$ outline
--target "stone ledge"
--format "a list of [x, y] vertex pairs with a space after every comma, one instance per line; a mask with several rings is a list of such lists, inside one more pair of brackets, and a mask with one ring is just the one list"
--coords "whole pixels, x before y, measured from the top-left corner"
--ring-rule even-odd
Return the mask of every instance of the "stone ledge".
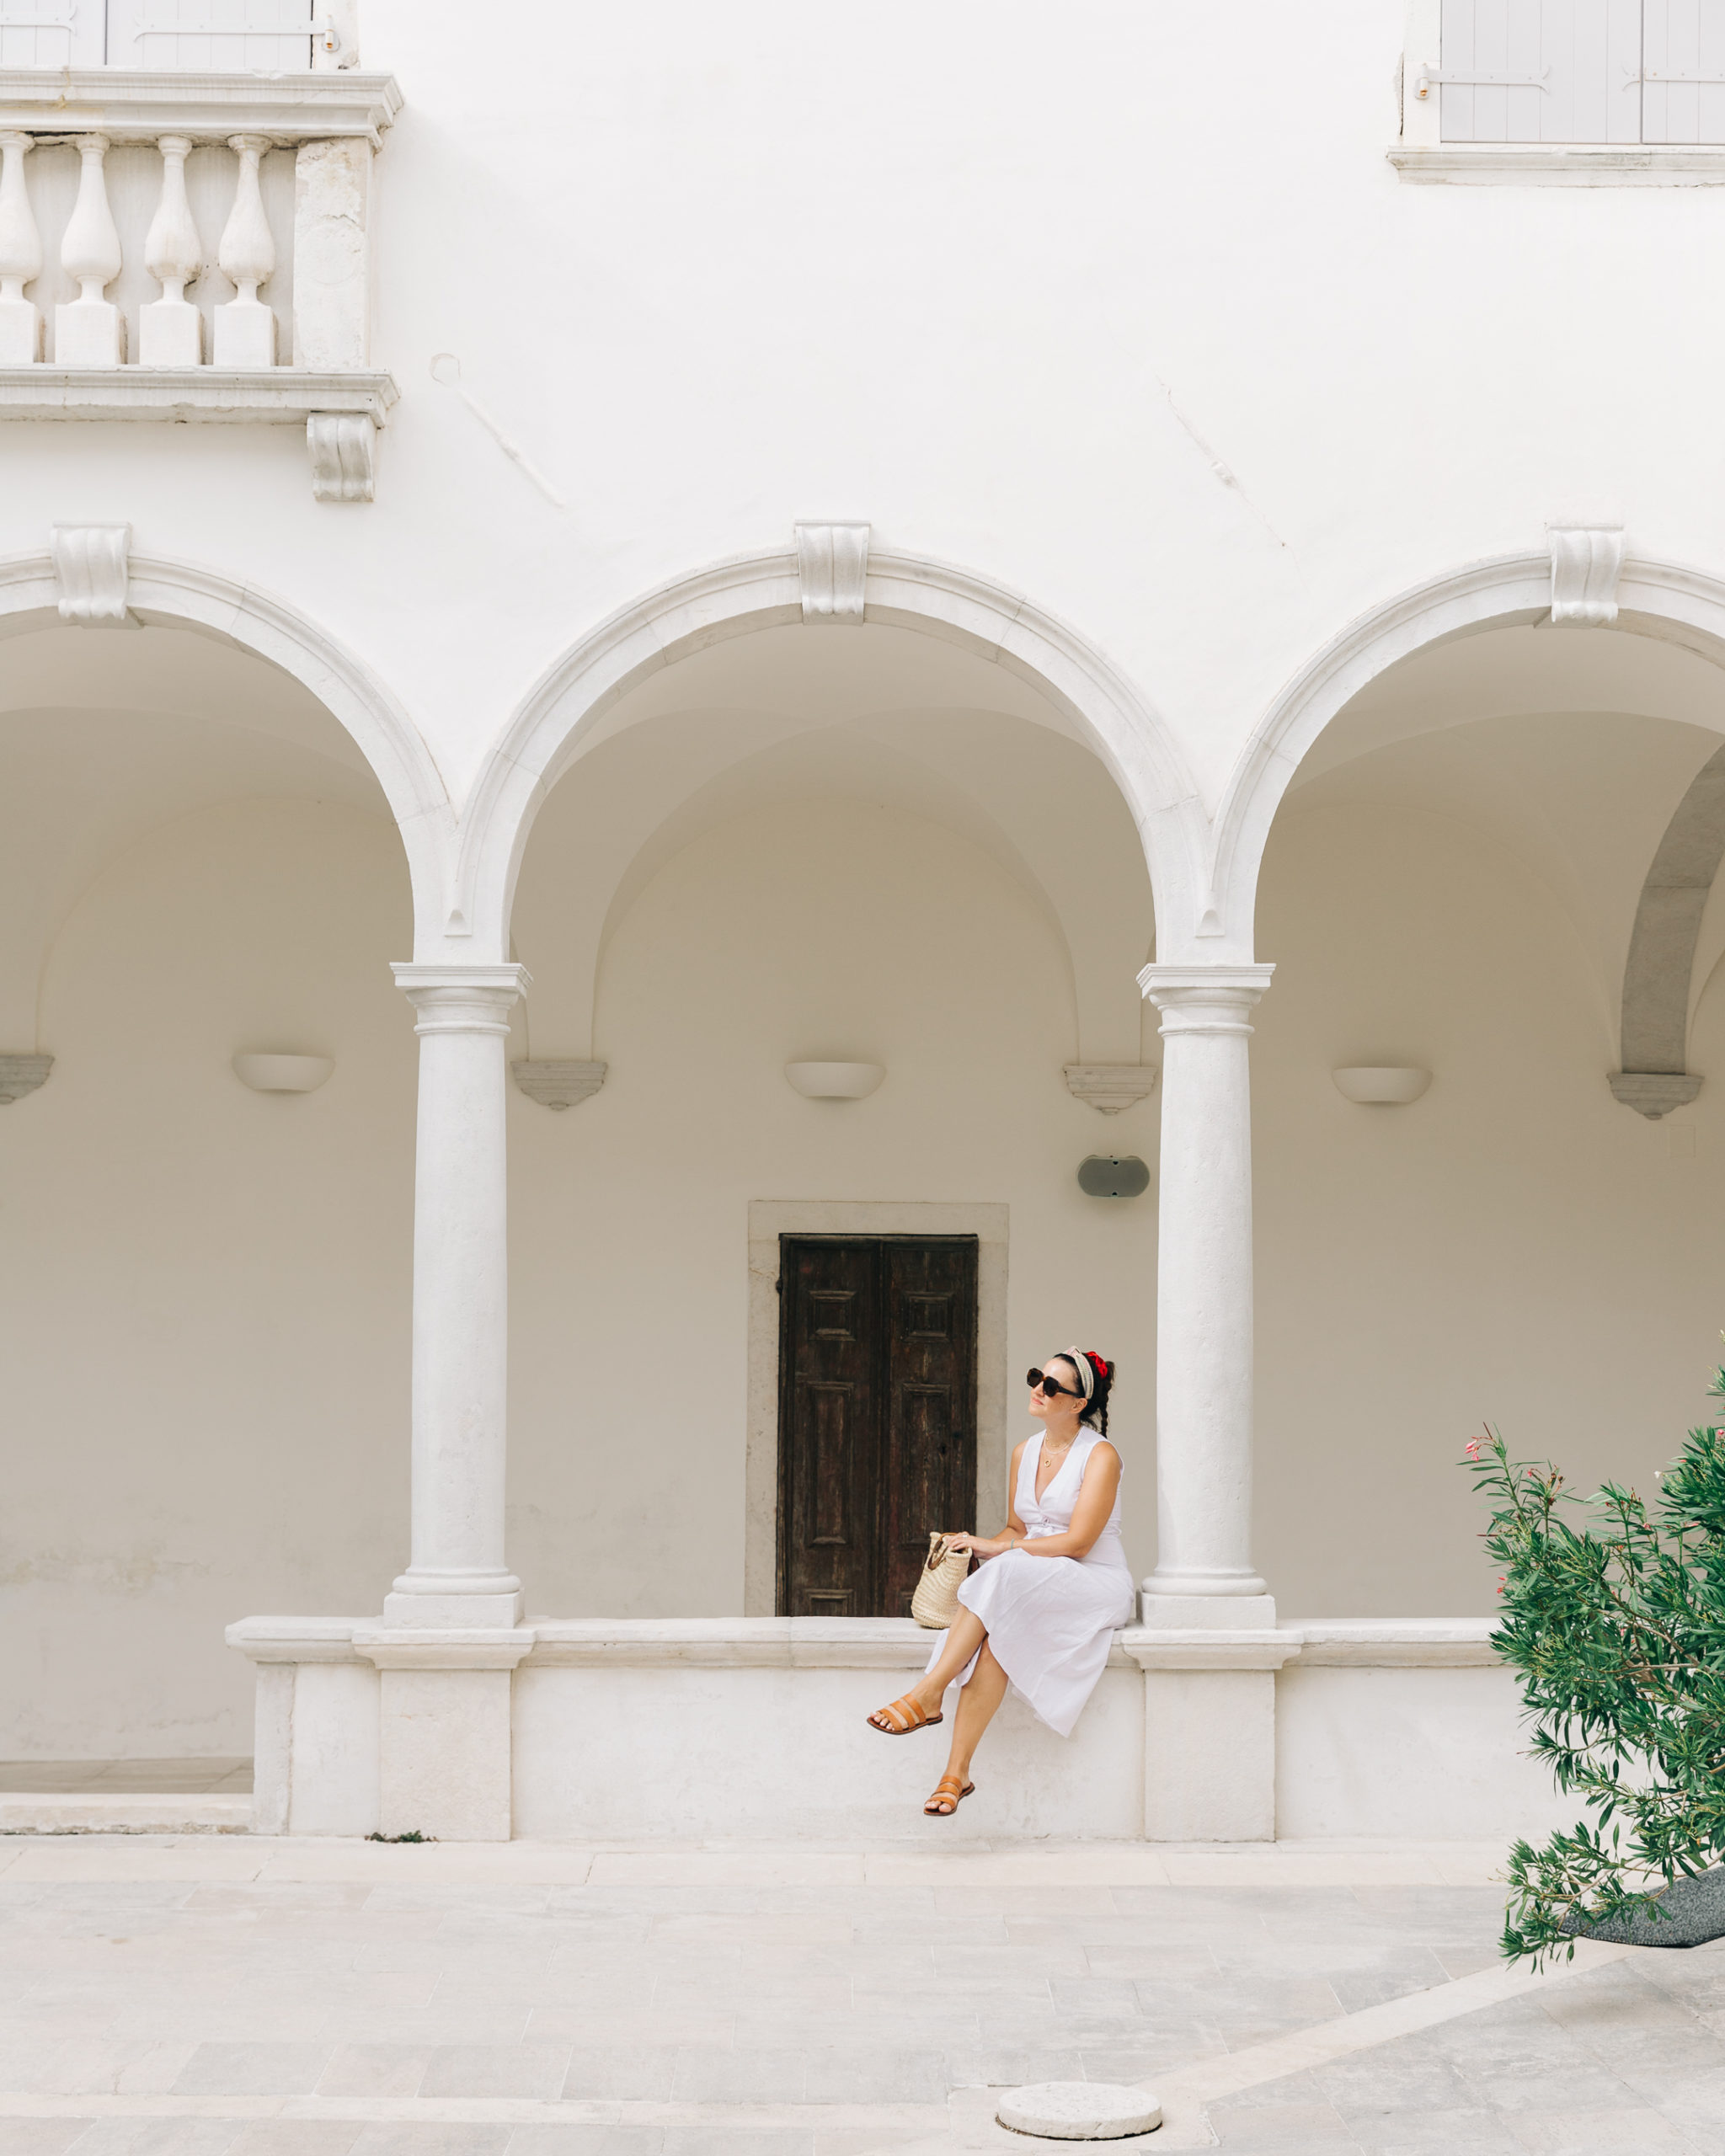
[[390, 74], [351, 70], [271, 75], [240, 72], [189, 72], [57, 68], [0, 69], [0, 127], [50, 137], [99, 132], [117, 143], [155, 140], [163, 133], [189, 136], [195, 141], [225, 141], [235, 131], [264, 135], [278, 144], [360, 136], [375, 148], [403, 105], [402, 93]]
[[536, 1636], [531, 1629], [476, 1627], [455, 1629], [367, 1626], [355, 1628], [351, 1641], [357, 1655], [382, 1670], [425, 1669], [445, 1671], [458, 1669], [513, 1670], [532, 1650]]
[[1289, 1626], [1300, 1640], [1299, 1661], [1306, 1665], [1390, 1668], [1449, 1667], [1461, 1668], [1496, 1666], [1499, 1659], [1491, 1642], [1497, 1628], [1495, 1619], [1436, 1620], [1313, 1620]]
[[0, 1792], [0, 1834], [29, 1835], [113, 1834], [248, 1833], [254, 1802], [250, 1796], [184, 1796], [116, 1793], [83, 1796]]
[[315, 371], [286, 367], [239, 370], [200, 366], [174, 370], [135, 367], [73, 369], [36, 365], [0, 368], [0, 419], [73, 420], [143, 420], [198, 423], [303, 424], [312, 414], [361, 414], [380, 427], [400, 394], [392, 376], [382, 371]]
[[[828, 1668], [919, 1669], [927, 1664], [933, 1635], [908, 1619], [691, 1618], [652, 1620], [531, 1618], [518, 1630], [422, 1632], [382, 1626], [376, 1619], [263, 1616], [243, 1620], [227, 1628], [227, 1643], [255, 1662], [371, 1662], [399, 1666]], [[1173, 1630], [1134, 1625], [1116, 1632], [1108, 1662], [1112, 1668], [1172, 1669], [1279, 1668], [1289, 1663], [1381, 1668], [1493, 1667], [1495, 1620], [1484, 1618], [1325, 1620], [1290, 1623], [1273, 1630]]]
[[1487, 143], [1391, 147], [1385, 154], [1403, 182], [1431, 184], [1706, 187], [1725, 185], [1725, 146], [1590, 146]]

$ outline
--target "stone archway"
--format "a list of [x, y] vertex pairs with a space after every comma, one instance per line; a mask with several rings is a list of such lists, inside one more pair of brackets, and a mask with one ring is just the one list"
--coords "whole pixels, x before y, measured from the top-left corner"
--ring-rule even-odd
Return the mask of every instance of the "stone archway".
[[[606, 714], [639, 680], [707, 644], [769, 627], [807, 621], [825, 633], [843, 618], [806, 599], [798, 552], [791, 550], [722, 563], [662, 587], [616, 614], [573, 646], [528, 692], [478, 777], [462, 819], [452, 905], [428, 956], [462, 963], [498, 962], [507, 955], [510, 910], [527, 837], [542, 801]], [[1017, 594], [974, 574], [908, 555], [870, 552], [863, 590], [867, 621], [904, 627], [950, 642], [1001, 664], [1032, 684], [1077, 726], [1119, 787], [1146, 846], [1158, 923], [1181, 924], [1194, 915], [1205, 825], [1196, 789], [1168, 728], [1115, 668], [1079, 635]]]
[[[1551, 617], [1553, 601], [1553, 557], [1544, 552], [1487, 560], [1434, 579], [1358, 617], [1311, 659], [1268, 708], [1241, 755], [1215, 821], [1208, 856], [1207, 909], [1199, 930], [1200, 956], [1213, 964], [1249, 960], [1253, 952], [1253, 913], [1263, 851], [1278, 808], [1304, 756], [1348, 701], [1388, 667], [1422, 649], [1488, 629], [1538, 623]], [[1624, 563], [1616, 591], [1616, 629], [1676, 643], [1725, 667], [1725, 582], [1685, 566], [1632, 558]]]
[[[127, 566], [126, 606], [144, 621], [192, 624], [212, 632], [284, 669], [320, 700], [355, 742], [377, 779], [399, 830], [409, 869], [417, 931], [441, 928], [457, 826], [447, 791], [423, 737], [393, 694], [358, 659], [297, 609], [249, 584], [239, 583], [202, 566], [133, 554]], [[0, 637], [58, 622], [61, 591], [51, 559], [45, 553], [0, 563]]]

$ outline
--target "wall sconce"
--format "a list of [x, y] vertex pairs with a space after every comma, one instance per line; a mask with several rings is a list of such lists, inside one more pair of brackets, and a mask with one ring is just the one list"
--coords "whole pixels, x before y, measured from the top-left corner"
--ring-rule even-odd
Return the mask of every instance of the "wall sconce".
[[881, 1085], [886, 1074], [884, 1067], [873, 1063], [810, 1061], [789, 1063], [784, 1066], [784, 1075], [793, 1088], [805, 1097], [814, 1099], [860, 1099], [871, 1094]]
[[1140, 1156], [1092, 1156], [1086, 1158], [1076, 1172], [1079, 1187], [1087, 1195], [1106, 1198], [1130, 1198], [1141, 1195], [1149, 1187], [1151, 1177], [1148, 1165]]
[[56, 1059], [51, 1054], [0, 1054], [0, 1107], [8, 1106], [44, 1085]]
[[335, 1063], [332, 1058], [267, 1053], [242, 1053], [232, 1058], [232, 1068], [241, 1081], [255, 1091], [277, 1093], [307, 1093], [321, 1087], [333, 1073]]
[[1347, 1100], [1360, 1104], [1388, 1105], [1408, 1104], [1422, 1097], [1430, 1085], [1432, 1073], [1419, 1068], [1391, 1066], [1358, 1066], [1337, 1069], [1332, 1071], [1333, 1083]]
[[609, 1068], [603, 1061], [550, 1059], [513, 1060], [510, 1067], [517, 1087], [527, 1097], [558, 1113], [585, 1102], [602, 1087]]

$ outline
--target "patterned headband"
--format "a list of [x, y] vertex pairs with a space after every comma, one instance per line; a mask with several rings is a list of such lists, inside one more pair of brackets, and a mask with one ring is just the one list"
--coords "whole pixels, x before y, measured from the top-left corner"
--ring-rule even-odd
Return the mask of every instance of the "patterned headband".
[[1064, 1358], [1073, 1364], [1079, 1377], [1084, 1399], [1087, 1401], [1093, 1397], [1095, 1377], [1094, 1369], [1087, 1353], [1075, 1346], [1064, 1352]]

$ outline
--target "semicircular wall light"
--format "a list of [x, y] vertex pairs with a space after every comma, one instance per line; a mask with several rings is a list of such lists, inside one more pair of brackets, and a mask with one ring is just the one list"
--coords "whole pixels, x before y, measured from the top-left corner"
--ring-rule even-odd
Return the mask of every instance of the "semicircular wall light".
[[1332, 1081], [1346, 1099], [1359, 1104], [1382, 1105], [1405, 1105], [1420, 1098], [1430, 1086], [1432, 1072], [1415, 1067], [1375, 1065], [1344, 1067], [1332, 1070]]
[[236, 1075], [253, 1091], [274, 1093], [308, 1093], [323, 1086], [336, 1067], [333, 1058], [270, 1053], [240, 1053], [232, 1059]]
[[783, 1075], [794, 1091], [810, 1099], [861, 1099], [875, 1091], [886, 1076], [885, 1067], [871, 1062], [802, 1061], [786, 1064]]

